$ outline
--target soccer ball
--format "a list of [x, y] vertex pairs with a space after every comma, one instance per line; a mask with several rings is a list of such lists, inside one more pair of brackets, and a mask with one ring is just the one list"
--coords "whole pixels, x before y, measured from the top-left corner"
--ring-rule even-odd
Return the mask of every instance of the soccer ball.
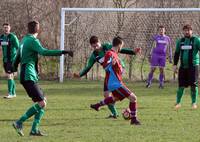
[[131, 116], [130, 115], [130, 110], [131, 109], [127, 108], [122, 111], [122, 115], [125, 120], [130, 120]]

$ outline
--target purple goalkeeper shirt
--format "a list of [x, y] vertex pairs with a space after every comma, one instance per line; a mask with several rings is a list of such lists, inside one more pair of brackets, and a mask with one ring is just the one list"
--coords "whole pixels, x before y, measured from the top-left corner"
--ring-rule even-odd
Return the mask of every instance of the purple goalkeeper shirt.
[[[170, 38], [168, 36], [164, 35], [156, 35], [152, 37], [154, 38], [152, 39], [156, 42], [156, 46], [157, 47], [153, 48], [152, 54], [157, 54], [162, 56], [166, 56], [167, 47], [169, 46], [170, 42]], [[170, 58], [172, 56], [171, 49], [170, 50], [170, 54], [169, 52], [170, 56], [169, 54]]]

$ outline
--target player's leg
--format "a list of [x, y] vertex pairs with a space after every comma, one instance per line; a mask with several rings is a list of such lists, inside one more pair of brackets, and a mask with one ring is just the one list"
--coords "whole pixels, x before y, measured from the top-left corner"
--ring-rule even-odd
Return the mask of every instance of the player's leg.
[[12, 79], [13, 81], [13, 75], [8, 73], [7, 72], [8, 85], [8, 94], [11, 95], [12, 95], [12, 90], [13, 84]]
[[198, 87], [196, 86], [191, 86], [191, 96], [192, 104], [192, 108], [195, 109], [197, 108], [197, 101], [198, 91]]
[[184, 89], [186, 88], [182, 87], [178, 87], [176, 98], [176, 102], [175, 109], [179, 109], [181, 107], [181, 103], [182, 97], [184, 94]]
[[176, 98], [176, 102], [175, 109], [179, 109], [181, 107], [181, 103], [182, 97], [184, 94], [184, 90], [186, 86], [187, 88], [188, 84], [188, 71], [185, 69], [179, 68], [178, 77], [178, 82], [179, 86], [177, 92]]
[[159, 77], [159, 88], [163, 89], [164, 87], [164, 74], [165, 76], [164, 71], [164, 67], [159, 67], [160, 74]]
[[32, 128], [30, 134], [30, 135], [35, 136], [42, 136], [46, 135], [44, 134], [39, 130], [39, 126], [41, 122], [41, 120], [45, 112], [44, 107], [45, 109], [46, 103], [46, 99], [43, 101], [37, 103], [41, 106], [41, 109], [35, 114], [34, 119], [32, 126]]
[[12, 72], [12, 64], [10, 63], [5, 63], [3, 64], [5, 72], [7, 76], [7, 80], [8, 90], [8, 95], [3, 98], [5, 98], [10, 99], [17, 96], [15, 95], [17, 94], [13, 94], [13, 86], [15, 85], [13, 80], [14, 76]]
[[[108, 104], [108, 107], [111, 112], [111, 115], [108, 116], [108, 118], [117, 118], [118, 117], [118, 113], [116, 107], [115, 108], [115, 103], [111, 104]], [[106, 98], [112, 95], [111, 94], [109, 91], [108, 91], [104, 91], [104, 98]]]
[[130, 99], [129, 108], [131, 112], [131, 124], [138, 125], [140, 125], [140, 123], [137, 118], [137, 98], [134, 93], [131, 93], [129, 97], [128, 96], [129, 101]]
[[44, 113], [44, 108], [46, 105], [46, 100], [43, 94], [37, 84], [31, 81], [26, 81], [28, 82], [24, 82], [23, 85], [27, 93], [32, 99], [36, 103], [29, 108], [17, 121], [13, 123], [13, 126], [17, 131], [19, 135], [23, 136], [22, 126], [25, 121], [34, 115], [36, 115], [35, 116], [31, 132], [30, 134], [33, 135], [41, 136], [42, 135], [40, 131], [39, 132], [38, 127], [40, 123], [40, 121]]
[[98, 103], [94, 104], [91, 104], [90, 107], [95, 110], [98, 111], [100, 110], [100, 106], [101, 108], [102, 106], [112, 104], [116, 102], [118, 100], [112, 96], [110, 96], [102, 100]]
[[192, 107], [194, 109], [198, 108], [197, 107], [197, 103], [198, 89], [198, 66], [194, 67], [192, 67], [190, 71], [190, 78], [191, 76], [190, 80], [191, 78], [190, 82], [191, 90], [190, 88], [191, 93]]
[[14, 77], [12, 73], [8, 73], [6, 74], [8, 79], [7, 78], [8, 91], [8, 95], [3, 98], [5, 98], [10, 99], [16, 97], [16, 94], [13, 94], [13, 89], [15, 88], [13, 88], [15, 85], [15, 81], [14, 83], [13, 77]]
[[39, 131], [39, 126], [42, 118], [45, 112], [45, 111], [44, 107], [45, 108], [47, 104], [47, 101], [45, 97], [44, 98], [44, 94], [38, 85], [35, 83], [33, 88], [35, 88], [34, 91], [35, 89], [35, 94], [39, 94], [35, 96], [38, 96], [34, 98], [33, 97], [33, 101], [37, 102], [41, 108], [42, 109], [38, 110], [39, 111], [35, 114], [34, 119], [32, 126], [32, 128], [30, 134], [30, 135], [35, 136], [43, 136], [46, 134], [41, 133], [40, 129]]
[[115, 98], [112, 96], [108, 95], [110, 92], [111, 91], [108, 91], [108, 78], [105, 78], [104, 81], [104, 91], [105, 91], [108, 93], [106, 94], [107, 96], [108, 97], [104, 98], [105, 99], [99, 102], [100, 103], [92, 104], [90, 106], [91, 108], [97, 111], [99, 111], [100, 107], [105, 106], [103, 105], [107, 105], [114, 104], [116, 102]]
[[153, 75], [157, 66], [158, 66], [158, 58], [156, 54], [153, 54], [151, 58], [150, 65], [151, 66], [150, 71], [148, 75], [148, 77], [146, 86], [148, 89], [151, 85], [153, 77]]
[[130, 100], [129, 105], [131, 120], [131, 124], [138, 125], [140, 125], [140, 123], [137, 118], [137, 99], [136, 95], [132, 92], [124, 85], [125, 86], [123, 86], [119, 88], [114, 92], [113, 91], [113, 95], [114, 95], [118, 98], [120, 99], [118, 100], [123, 100], [124, 98], [128, 98]]
[[149, 88], [151, 85], [153, 77], [154, 71], [155, 73], [156, 67], [155, 66], [151, 66], [150, 72], [149, 72], [147, 81], [146, 88]]
[[14, 78], [15, 78], [15, 74], [13, 73], [12, 72], [13, 76], [12, 83], [13, 81], [12, 85], [13, 83], [12, 88], [12, 92], [13, 96], [16, 96], [16, 84]]
[[164, 70], [166, 61], [166, 57], [164, 56], [160, 56], [159, 61], [159, 72], [160, 70], [159, 79], [159, 88], [161, 88], [161, 90], [164, 86], [164, 79], [165, 75]]
[[[108, 104], [108, 107], [112, 114], [107, 117], [109, 118], [117, 118], [118, 114], [117, 109], [116, 111], [115, 103], [110, 103], [112, 104]], [[109, 92], [108, 89], [108, 85], [107, 81], [108, 83], [108, 78], [105, 77], [104, 82], [104, 98], [106, 98], [110, 96], [111, 94], [110, 90]]]

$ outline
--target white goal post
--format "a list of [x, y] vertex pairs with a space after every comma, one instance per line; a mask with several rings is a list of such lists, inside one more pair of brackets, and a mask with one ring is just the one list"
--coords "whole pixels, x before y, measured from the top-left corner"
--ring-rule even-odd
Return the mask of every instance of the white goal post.
[[[65, 27], [66, 25], [70, 25], [73, 21], [70, 21], [72, 22], [66, 24], [65, 21], [65, 13], [68, 12], [199, 12], [200, 10], [200, 8], [62, 8], [61, 11], [61, 27], [60, 44], [60, 49], [63, 50], [65, 49]], [[60, 58], [60, 64], [59, 77], [59, 81], [62, 82], [63, 82], [64, 78], [64, 57], [63, 54]]]

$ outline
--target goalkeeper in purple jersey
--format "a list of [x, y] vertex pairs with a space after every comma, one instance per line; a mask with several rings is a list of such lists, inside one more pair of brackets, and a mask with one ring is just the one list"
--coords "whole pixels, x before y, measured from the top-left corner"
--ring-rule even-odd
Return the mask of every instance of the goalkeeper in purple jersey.
[[155, 48], [152, 48], [152, 49], [149, 55], [149, 60], [151, 67], [151, 69], [148, 76], [147, 83], [146, 87], [149, 88], [151, 85], [153, 77], [153, 75], [157, 67], [159, 67], [160, 72], [159, 79], [159, 88], [163, 88], [164, 86], [164, 75], [165, 77], [164, 70], [166, 62], [166, 54], [168, 49], [169, 55], [169, 62], [172, 63], [172, 50], [170, 46], [170, 39], [169, 37], [165, 35], [165, 27], [161, 26], [159, 26], [159, 34], [154, 36], [153, 37], [153, 42], [155, 42]]
[[[100, 65], [102, 65], [104, 61], [104, 57], [107, 51], [110, 51], [112, 48], [112, 44], [110, 43], [103, 43], [102, 45], [98, 37], [94, 36], [93, 35], [90, 39], [90, 44], [93, 50], [93, 51], [90, 56], [87, 64], [85, 68], [83, 70], [78, 73], [74, 73], [74, 77], [81, 78], [79, 77], [85, 76], [97, 61]], [[123, 54], [135, 55], [138, 52], [140, 52], [140, 48], [135, 48], [134, 50], [130, 48], [122, 48], [119, 52]], [[116, 118], [118, 117], [118, 113], [114, 104], [109, 104], [108, 107], [111, 112], [111, 115], [107, 118]], [[110, 96], [110, 92], [108, 90], [106, 86], [104, 86], [104, 97], [106, 98]], [[125, 67], [124, 63], [120, 60], [120, 62], [123, 68]]]

